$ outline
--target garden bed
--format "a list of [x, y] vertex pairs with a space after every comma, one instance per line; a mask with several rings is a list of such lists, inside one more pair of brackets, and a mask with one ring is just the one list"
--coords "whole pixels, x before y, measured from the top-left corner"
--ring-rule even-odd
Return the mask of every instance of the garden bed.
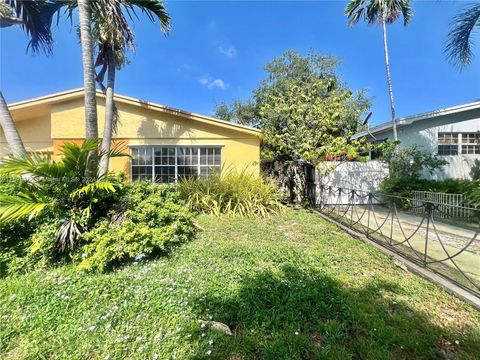
[[[303, 210], [288, 210], [283, 214], [264, 219], [243, 219], [202, 216], [196, 220], [205, 230], [199, 233], [196, 239], [177, 248], [169, 257], [149, 262], [142, 262], [105, 274], [80, 274], [72, 265], [49, 271], [36, 271], [25, 276], [11, 276], [0, 280], [0, 357], [8, 359], [38, 358], [75, 359], [97, 358], [162, 359], [192, 359], [207, 358], [230, 359], [399, 358], [475, 358], [480, 352], [480, 313], [444, 292], [436, 286], [399, 268], [377, 250], [360, 241], [354, 239], [315, 215]], [[229, 336], [201, 324], [201, 320], [221, 322], [229, 326], [234, 335]]]

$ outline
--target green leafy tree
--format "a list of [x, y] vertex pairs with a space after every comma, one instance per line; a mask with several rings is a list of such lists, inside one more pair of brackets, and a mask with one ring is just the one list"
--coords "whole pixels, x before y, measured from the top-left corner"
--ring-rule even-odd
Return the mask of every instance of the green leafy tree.
[[453, 19], [452, 28], [449, 33], [445, 49], [446, 54], [451, 63], [462, 68], [471, 64], [473, 56], [473, 52], [472, 48], [474, 35], [480, 28], [480, 3], [476, 3], [459, 12]]
[[234, 101], [231, 105], [222, 104], [217, 108], [216, 115], [224, 119], [261, 128], [264, 134], [263, 149], [263, 156], [270, 159], [303, 160], [315, 161], [321, 158], [343, 156], [353, 158], [358, 155], [359, 142], [349, 140], [359, 127], [358, 118], [369, 108], [370, 103], [362, 90], [354, 94], [336, 75], [336, 69], [339, 64], [338, 59], [311, 52], [304, 57], [291, 49], [265, 66], [268, 75], [253, 92], [253, 97], [245, 102]]
[[392, 121], [393, 126], [394, 140], [397, 141], [396, 115], [394, 103], [393, 91], [390, 70], [389, 55], [387, 37], [387, 24], [391, 24], [401, 17], [403, 17], [403, 22], [406, 27], [412, 17], [413, 11], [411, 7], [410, 0], [350, 0], [345, 10], [345, 14], [349, 19], [348, 26], [352, 26], [359, 22], [362, 18], [370, 25], [381, 25], [383, 30], [384, 49], [387, 81], [390, 101]]

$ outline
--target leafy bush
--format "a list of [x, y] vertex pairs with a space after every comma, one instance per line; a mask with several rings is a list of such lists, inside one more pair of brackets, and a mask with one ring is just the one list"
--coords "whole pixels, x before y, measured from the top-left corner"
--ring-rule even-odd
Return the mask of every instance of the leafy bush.
[[382, 149], [381, 159], [387, 163], [389, 170], [389, 176], [380, 184], [380, 188], [384, 193], [409, 198], [413, 196], [412, 190], [425, 190], [425, 185], [430, 181], [421, 178], [423, 172], [427, 172], [431, 174], [436, 170], [446, 164], [445, 160], [440, 158], [435, 154], [428, 153], [418, 149], [415, 145], [407, 148], [400, 149], [397, 144], [391, 142]]
[[211, 174], [208, 178], [188, 179], [183, 179], [177, 186], [181, 196], [186, 201], [191, 210], [199, 213], [212, 214], [219, 216], [222, 214], [230, 216], [238, 216], [242, 217], [246, 216], [265, 217], [270, 213], [276, 213], [283, 210], [284, 206], [281, 202], [281, 195], [274, 185], [266, 183], [257, 175], [255, 175], [248, 167], [240, 171], [233, 168], [226, 168], [221, 174], [215, 173]]
[[[74, 251], [78, 237], [82, 231], [86, 231], [106, 215], [112, 204], [117, 203], [122, 195], [123, 184], [113, 177], [102, 177], [86, 178], [85, 174], [89, 153], [98, 149], [97, 141], [89, 140], [80, 145], [66, 142], [61, 148], [62, 158], [58, 163], [50, 157], [31, 153], [21, 157], [12, 157], [4, 159], [0, 168], [0, 173], [16, 178], [17, 183], [6, 186], [0, 186], [0, 230], [6, 230], [7, 237], [13, 236], [18, 243], [18, 238], [25, 239], [36, 229], [35, 221], [44, 223], [57, 224], [57, 232], [55, 236], [57, 242], [53, 249], [59, 253], [66, 253]], [[21, 224], [27, 229], [20, 234], [11, 226]], [[112, 156], [118, 156], [122, 154], [117, 149], [108, 154]]]
[[[7, 221], [0, 221], [0, 275], [3, 275], [12, 272], [12, 265], [17, 262], [22, 257], [26, 254], [27, 240], [35, 230], [40, 218], [29, 222], [27, 218]], [[25, 190], [25, 183], [20, 176], [0, 176], [0, 194], [4, 194], [9, 196], [13, 196]]]
[[137, 261], [166, 253], [175, 246], [191, 239], [195, 235], [190, 212], [184, 202], [180, 199], [179, 194], [173, 187], [169, 187], [142, 182], [131, 185], [127, 190], [126, 203], [121, 204], [111, 212], [111, 219], [102, 221], [93, 229], [82, 236], [82, 246], [77, 253], [76, 258], [79, 263], [79, 268], [85, 270], [104, 271], [127, 262]]

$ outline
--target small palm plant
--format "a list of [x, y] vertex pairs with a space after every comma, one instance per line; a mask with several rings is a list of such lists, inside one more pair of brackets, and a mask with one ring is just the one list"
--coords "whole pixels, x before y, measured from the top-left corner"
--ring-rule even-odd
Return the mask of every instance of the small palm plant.
[[[61, 149], [62, 159], [57, 162], [50, 157], [33, 153], [17, 157], [11, 157], [3, 160], [0, 170], [0, 175], [21, 176], [25, 179], [23, 190], [15, 195], [0, 194], [0, 223], [25, 218], [31, 219], [43, 215], [59, 219], [60, 224], [57, 234], [59, 251], [72, 250], [76, 239], [83, 229], [88, 227], [95, 219], [108, 211], [105, 206], [112, 203], [112, 198], [121, 188], [121, 183], [111, 175], [99, 176], [88, 178], [84, 176], [89, 154], [93, 151], [98, 151], [98, 145], [97, 140], [86, 140], [83, 144], [65, 143]], [[123, 149], [117, 146], [110, 152], [109, 156], [123, 156]]]

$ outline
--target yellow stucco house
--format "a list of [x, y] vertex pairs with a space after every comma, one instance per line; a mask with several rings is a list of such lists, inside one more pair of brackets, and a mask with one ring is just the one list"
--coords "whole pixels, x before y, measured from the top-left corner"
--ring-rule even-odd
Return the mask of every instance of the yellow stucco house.
[[[119, 112], [120, 120], [113, 142], [124, 144], [131, 157], [112, 158], [110, 165], [110, 171], [124, 171], [130, 180], [147, 179], [163, 183], [174, 182], [183, 175], [205, 175], [214, 170], [220, 170], [221, 166], [241, 168], [252, 166], [259, 169], [261, 133], [256, 129], [202, 115], [192, 113], [141, 100], [115, 94], [115, 101]], [[60, 147], [64, 142], [82, 142], [85, 136], [84, 97], [83, 89], [77, 89], [15, 103], [9, 105], [11, 113], [26, 147], [32, 151], [52, 154], [54, 159], [58, 159]], [[99, 124], [99, 137], [103, 130], [105, 97], [101, 92], [97, 92], [97, 104]], [[6, 156], [10, 151], [2, 131], [0, 129], [0, 156]]]

